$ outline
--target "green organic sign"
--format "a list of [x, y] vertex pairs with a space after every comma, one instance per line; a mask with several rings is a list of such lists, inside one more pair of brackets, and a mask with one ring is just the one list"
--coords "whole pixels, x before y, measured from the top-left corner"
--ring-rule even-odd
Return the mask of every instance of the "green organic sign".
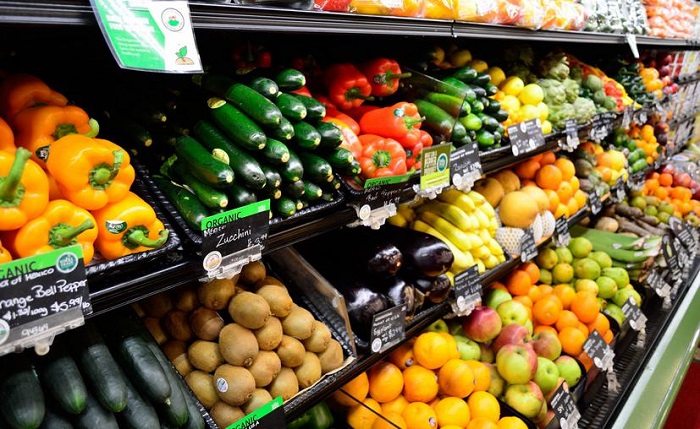
[[426, 189], [438, 186], [447, 186], [450, 182], [450, 156], [452, 144], [443, 144], [424, 149], [421, 154], [422, 162], [420, 177], [420, 189]]

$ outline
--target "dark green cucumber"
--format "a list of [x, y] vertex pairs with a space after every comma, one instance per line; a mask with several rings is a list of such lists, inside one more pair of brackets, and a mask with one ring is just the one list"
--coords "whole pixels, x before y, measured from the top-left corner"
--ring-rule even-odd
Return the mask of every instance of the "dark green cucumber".
[[323, 191], [321, 187], [309, 181], [304, 182], [305, 191], [303, 196], [306, 200], [311, 201], [315, 201], [319, 199], [323, 195]]
[[324, 104], [312, 97], [301, 95], [295, 95], [296, 98], [303, 103], [307, 110], [307, 116], [306, 120], [311, 121], [317, 121], [323, 119], [326, 115], [326, 108]]
[[484, 129], [490, 132], [493, 132], [497, 130], [500, 125], [500, 123], [495, 119], [489, 115], [482, 113], [480, 113], [477, 115], [482, 122], [482, 125]]
[[321, 200], [322, 200], [326, 202], [331, 202], [335, 201], [335, 197], [332, 193], [328, 193], [324, 192], [325, 193], [321, 196]]
[[303, 103], [300, 102], [297, 98], [290, 94], [280, 93], [274, 102], [285, 117], [291, 121], [300, 121], [305, 119], [307, 115], [307, 110]]
[[320, 148], [325, 149], [333, 149], [339, 146], [343, 141], [343, 136], [342, 132], [338, 126], [330, 122], [319, 122], [315, 127], [321, 138]]
[[258, 191], [257, 195], [260, 200], [267, 199], [275, 200], [279, 199], [282, 195], [282, 191], [278, 188], [272, 188], [274, 187], [267, 188], [267, 187], [262, 190]]
[[450, 137], [455, 124], [455, 118], [444, 110], [434, 104], [422, 99], [416, 99], [414, 102], [418, 108], [419, 112], [425, 119], [422, 124], [422, 127], [446, 139]]
[[263, 169], [266, 179], [266, 189], [268, 185], [269, 186], [274, 189], [280, 188], [283, 179], [282, 176], [278, 170], [274, 168], [264, 164], [262, 164], [261, 167]]
[[171, 389], [170, 404], [158, 407], [161, 415], [164, 415], [166, 421], [178, 427], [182, 426], [188, 419], [189, 415], [181, 382], [174, 373], [175, 369], [165, 356], [157, 344], [153, 341], [149, 341], [148, 346], [160, 364], [168, 379]]
[[50, 354], [36, 359], [40, 377], [44, 390], [55, 402], [58, 408], [64, 412], [70, 414], [79, 414], [86, 408], [87, 388], [81, 375], [78, 366], [74, 360], [66, 351], [62, 342], [57, 339], [52, 346]]
[[334, 169], [345, 169], [350, 167], [355, 159], [352, 153], [348, 150], [344, 148], [337, 147], [323, 156]]
[[484, 88], [487, 85], [491, 83], [491, 79], [489, 74], [485, 73], [477, 73], [477, 75], [472, 81], [473, 84], [480, 87]]
[[37, 429], [41, 424], [45, 415], [45, 406], [44, 397], [39, 378], [34, 368], [24, 355], [12, 355], [3, 358], [3, 365], [0, 386], [0, 411], [11, 428], [30, 429]]
[[466, 83], [470, 83], [476, 79], [478, 75], [478, 73], [474, 68], [467, 66], [454, 70], [451, 76], [454, 78]]
[[102, 337], [92, 324], [88, 324], [82, 329], [73, 331], [71, 338], [71, 347], [75, 352], [77, 361], [81, 369], [87, 386], [105, 408], [113, 412], [120, 412], [126, 407], [127, 395], [125, 380], [120, 373], [119, 367]]
[[303, 73], [295, 69], [288, 68], [279, 72], [275, 77], [275, 81], [281, 90], [286, 91], [292, 91], [300, 89], [306, 84], [306, 79]]
[[338, 173], [345, 176], [349, 176], [353, 177], [359, 175], [361, 172], [361, 167], [358, 161], [354, 159], [348, 167], [338, 169]]
[[294, 136], [295, 131], [293, 126], [291, 122], [284, 117], [280, 124], [275, 127], [269, 127], [267, 128], [272, 137], [282, 141], [290, 141]]
[[237, 181], [252, 189], [262, 189], [265, 185], [265, 178], [259, 164], [255, 158], [248, 153], [241, 149], [224, 135], [218, 128], [208, 121], [200, 120], [193, 126], [194, 135], [206, 149], [212, 151], [217, 148], [222, 150], [228, 155], [229, 161], [229, 165], [234, 172]]
[[75, 427], [79, 429], [93, 429], [97, 428], [104, 429], [120, 429], [115, 416], [110, 410], [109, 410], [102, 406], [100, 402], [90, 395], [87, 396], [86, 407], [85, 411], [74, 418]]
[[118, 416], [123, 423], [121, 426], [131, 429], [156, 429], [160, 428], [160, 422], [157, 414], [154, 408], [138, 391], [128, 379], [126, 379], [127, 393], [127, 406]]
[[194, 399], [194, 395], [186, 385], [182, 385], [183, 393], [185, 397], [189, 417], [187, 421], [181, 428], [184, 429], [205, 429], [205, 422], [197, 405]]
[[213, 188], [208, 184], [203, 182], [193, 175], [188, 166], [178, 160], [173, 163], [170, 170], [173, 174], [181, 180], [181, 183], [189, 187], [195, 195], [205, 207], [214, 208], [225, 208], [228, 204], [228, 198], [223, 191]]
[[487, 97], [488, 94], [487, 94], [486, 90], [479, 86], [474, 85], [470, 85], [470, 87], [475, 94], [476, 94], [477, 100], [480, 99]]
[[265, 160], [271, 164], [276, 165], [282, 164], [288, 162], [289, 158], [289, 151], [287, 146], [283, 143], [278, 140], [268, 138], [266, 146], [260, 153]]
[[283, 189], [284, 194], [290, 197], [296, 198], [300, 198], [304, 196], [306, 191], [304, 180], [300, 180], [295, 182], [290, 182], [283, 184], [282, 191]]
[[125, 139], [124, 143], [126, 147], [131, 147], [137, 150], [143, 148], [150, 147], [154, 141], [153, 137], [147, 128], [143, 126], [139, 123], [118, 113], [109, 115], [109, 123], [117, 133]]
[[155, 405], [166, 404], [170, 404], [171, 389], [166, 376], [159, 363], [147, 345], [146, 341], [141, 337], [136, 335], [132, 335], [117, 341], [115, 345], [117, 359], [126, 374], [144, 396]]
[[221, 98], [210, 98], [207, 102], [212, 116], [215, 122], [233, 142], [248, 150], [254, 151], [258, 151], [264, 148], [266, 143], [266, 136], [264, 132], [257, 124], [241, 111]]
[[248, 83], [251, 88], [267, 98], [274, 101], [279, 94], [279, 88], [277, 84], [271, 79], [263, 77], [256, 77]]
[[74, 428], [71, 422], [63, 416], [48, 408], [47, 408], [45, 413], [44, 418], [39, 429], [72, 429]]
[[215, 157], [196, 140], [187, 136], [183, 136], [178, 138], [176, 146], [176, 152], [179, 161], [184, 162], [190, 169], [193, 175], [204, 182], [217, 187], [223, 187], [233, 183], [235, 175], [231, 167]]
[[303, 152], [299, 154], [304, 170], [305, 177], [315, 182], [331, 182], [333, 179], [333, 170], [331, 165], [323, 158], [314, 154]]
[[294, 142], [299, 149], [308, 150], [314, 150], [321, 144], [321, 136], [314, 126], [304, 121], [293, 124], [294, 130]]
[[332, 182], [323, 182], [318, 184], [322, 189], [324, 194], [325, 193], [332, 192], [337, 190], [341, 188], [342, 186], [341, 182], [340, 181], [336, 176]]
[[299, 210], [305, 209], [309, 207], [311, 207], [310, 206], [309, 202], [305, 199], [298, 199], [297, 202], [297, 206]]
[[467, 136], [467, 131], [465, 127], [461, 122], [457, 121], [456, 121], [454, 125], [450, 139], [451, 141], [456, 142], [463, 142], [464, 140]]
[[247, 188], [241, 185], [237, 184], [233, 184], [226, 190], [229, 196], [230, 204], [230, 208], [235, 208], [243, 206], [257, 202], [257, 198], [254, 192]]
[[283, 116], [279, 108], [271, 101], [267, 98], [251, 88], [243, 84], [237, 83], [227, 89], [224, 96], [229, 101], [259, 124], [265, 126], [274, 126], [279, 124]]
[[278, 170], [280, 174], [284, 180], [290, 182], [294, 182], [302, 179], [305, 172], [304, 167], [298, 155], [293, 151], [289, 149], [289, 159], [287, 163], [278, 166]]
[[188, 190], [175, 184], [166, 178], [155, 176], [152, 178], [156, 185], [173, 205], [177, 211], [189, 225], [197, 231], [201, 229], [201, 222], [205, 217], [209, 216], [208, 210], [194, 194]]
[[471, 106], [461, 98], [451, 95], [434, 92], [430, 92], [425, 95], [425, 100], [441, 108], [454, 117], [463, 116], [471, 112]]
[[471, 86], [455, 78], [451, 77], [448, 77], [442, 80], [442, 82], [447, 85], [439, 85], [439, 92], [450, 95], [465, 99], [466, 101], [470, 102], [476, 99], [477, 97]]
[[275, 212], [281, 216], [285, 218], [289, 217], [295, 214], [297, 210], [296, 201], [288, 197], [283, 195], [280, 199], [276, 200], [274, 204]]

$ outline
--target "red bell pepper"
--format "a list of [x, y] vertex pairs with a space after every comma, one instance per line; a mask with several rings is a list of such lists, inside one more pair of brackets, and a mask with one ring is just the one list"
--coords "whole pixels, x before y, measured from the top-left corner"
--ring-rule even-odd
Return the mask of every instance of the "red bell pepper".
[[422, 151], [423, 147], [422, 143], [418, 142], [412, 147], [404, 149], [406, 154], [406, 165], [408, 169], [414, 168], [419, 169], [420, 167], [420, 158]]
[[366, 100], [372, 100], [371, 93], [372, 88], [366, 76], [356, 67], [349, 63], [338, 63], [332, 65], [325, 70], [325, 82], [329, 92], [329, 99], [341, 110], [348, 110], [354, 107], [358, 107]]
[[357, 135], [353, 131], [350, 126], [343, 121], [337, 118], [330, 117], [326, 117], [322, 121], [335, 124], [340, 129], [343, 136], [343, 140], [339, 147], [345, 148], [350, 151], [357, 160], [361, 155], [363, 147]]
[[412, 103], [404, 102], [400, 102], [391, 106], [370, 111], [363, 115], [360, 121], [360, 128], [364, 134], [374, 134], [393, 139], [400, 139], [410, 146], [416, 145], [420, 137], [420, 126], [423, 119], [420, 114], [416, 105]]
[[245, 74], [257, 68], [270, 68], [272, 64], [272, 60], [270, 52], [262, 46], [258, 46], [248, 42], [247, 43], [237, 45], [232, 52], [232, 57], [237, 74]]
[[363, 176], [368, 179], [371, 178], [392, 176], [405, 174], [407, 172], [406, 159], [406, 154], [401, 144], [392, 139], [370, 134], [365, 134], [358, 137], [363, 147], [362, 153], [358, 159], [362, 169]]
[[305, 96], [312, 97], [311, 93], [310, 92], [306, 86], [303, 86], [303, 87], [297, 90], [289, 91], [292, 93], [297, 95], [301, 95]]
[[399, 65], [395, 60], [384, 58], [378, 58], [362, 65], [361, 69], [370, 81], [372, 89], [371, 94], [377, 97], [383, 97], [390, 96], [396, 93], [399, 87], [399, 79], [403, 78], [410, 77], [412, 73], [402, 73]]
[[396, 139], [404, 148], [408, 149], [412, 148], [416, 144], [420, 143], [424, 149], [433, 145], [433, 139], [431, 135], [427, 131], [423, 130], [419, 130], [419, 135], [417, 143], [414, 140], [414, 136], [410, 135], [407, 135], [407, 138], [401, 139]]
[[364, 105], [347, 110], [345, 113], [357, 121], [360, 121], [363, 116], [367, 113], [371, 111], [379, 109], [379, 107], [371, 105], [363, 104]]

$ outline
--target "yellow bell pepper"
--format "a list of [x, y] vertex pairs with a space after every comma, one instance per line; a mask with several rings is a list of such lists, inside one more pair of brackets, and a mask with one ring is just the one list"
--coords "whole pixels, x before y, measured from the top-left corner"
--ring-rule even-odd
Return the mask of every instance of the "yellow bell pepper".
[[22, 227], [26, 222], [39, 216], [45, 209], [49, 201], [48, 196], [49, 187], [47, 176], [40, 166], [30, 160], [31, 153], [23, 148], [18, 148], [15, 153], [0, 151], [0, 231], [8, 231]]

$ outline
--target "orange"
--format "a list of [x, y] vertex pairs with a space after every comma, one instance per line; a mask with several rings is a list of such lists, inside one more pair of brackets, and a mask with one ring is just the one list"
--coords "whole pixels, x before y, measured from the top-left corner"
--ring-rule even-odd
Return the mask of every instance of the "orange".
[[402, 371], [411, 366], [415, 363], [415, 358], [413, 352], [413, 347], [414, 341], [408, 341], [399, 346], [398, 348], [391, 352], [388, 359]]
[[460, 354], [457, 343], [454, 337], [448, 332], [439, 332], [440, 335], [447, 341], [452, 352], [450, 356], [450, 359], [459, 358]]
[[512, 299], [520, 302], [528, 308], [532, 308], [533, 306], [533, 302], [529, 296], [527, 295], [523, 295], [519, 296], [516, 296]]
[[557, 331], [554, 327], [545, 325], [539, 325], [534, 328], [534, 334], [537, 334], [544, 331], [548, 331], [556, 335], [558, 335]]
[[567, 310], [563, 310], [560, 314], [559, 318], [555, 324], [557, 331], [562, 331], [566, 327], [576, 327], [579, 321], [575, 313], [571, 311]]
[[570, 198], [567, 204], [568, 212], [572, 215], [576, 213], [583, 206], [579, 206], [577, 200], [574, 198]]
[[350, 427], [357, 429], [371, 429], [375, 421], [378, 417], [378, 414], [381, 413], [381, 408], [378, 402], [371, 398], [366, 398], [363, 402], [363, 404], [357, 404], [349, 409], [347, 415], [347, 422]]
[[540, 154], [542, 155], [539, 161], [542, 166], [553, 164], [555, 163], [556, 159], [554, 152], [550, 151]]
[[660, 175], [658, 179], [660, 185], [665, 187], [670, 186], [673, 184], [673, 177], [671, 174], [665, 173], [660, 174]]
[[474, 391], [485, 391], [489, 389], [491, 382], [491, 377], [489, 368], [483, 363], [479, 361], [475, 360], [468, 360], [466, 361], [471, 368], [474, 374]]
[[403, 395], [408, 402], [429, 402], [437, 396], [438, 388], [437, 376], [433, 371], [418, 365], [414, 365], [403, 371], [404, 385]]
[[521, 182], [521, 188], [528, 186], [536, 186], [536, 184], [533, 180], [527, 179], [521, 179], [520, 184]]
[[552, 165], [546, 165], [539, 169], [536, 174], [535, 180], [538, 186], [545, 189], [557, 190], [562, 182], [562, 173], [556, 166]]
[[369, 381], [369, 393], [371, 397], [381, 403], [391, 401], [397, 398], [401, 393], [403, 389], [403, 376], [401, 370], [395, 365], [389, 362], [380, 362], [371, 368], [368, 375]]
[[531, 285], [535, 285], [539, 281], [540, 277], [539, 267], [535, 263], [531, 262], [527, 262], [520, 265], [518, 269], [525, 271], [529, 276], [531, 281]]
[[654, 191], [653, 196], [655, 196], [661, 200], [664, 201], [668, 198], [668, 192], [669, 192], [667, 187], [659, 187]]
[[554, 217], [558, 219], [558, 218], [563, 217], [568, 219], [570, 215], [567, 205], [560, 203], [557, 207], [555, 211], [553, 213]]
[[562, 180], [569, 182], [575, 175], [575, 167], [573, 162], [566, 158], [559, 158], [555, 161], [554, 165], [559, 168], [562, 174]]
[[533, 316], [536, 323], [543, 325], [553, 325], [559, 319], [559, 315], [563, 308], [562, 304], [558, 297], [553, 294], [548, 294], [537, 301], [533, 306]]
[[579, 177], [573, 176], [569, 181], [569, 182], [571, 185], [574, 192], [580, 190], [580, 182], [578, 178]]
[[587, 325], [590, 334], [596, 329], [602, 337], [610, 328], [610, 323], [608, 318], [604, 314], [599, 312], [595, 320]]
[[418, 364], [428, 369], [435, 369], [439, 368], [447, 362], [452, 355], [452, 350], [448, 341], [441, 335], [435, 332], [424, 332], [416, 338], [413, 348], [413, 353]]
[[611, 344], [614, 338], [614, 334], [612, 330], [608, 330], [603, 336], [603, 337], [607, 344]]
[[559, 298], [562, 304], [564, 310], [568, 310], [576, 294], [575, 288], [567, 284], [560, 284], [555, 286], [554, 287], [552, 293]]
[[467, 397], [474, 390], [475, 384], [475, 374], [471, 367], [466, 361], [459, 359], [452, 359], [445, 364], [439, 371], [438, 378], [439, 391], [442, 395], [463, 398]]
[[497, 424], [492, 421], [488, 419], [484, 418], [479, 418], [475, 419], [472, 419], [468, 425], [467, 425], [466, 429], [498, 429]]
[[514, 168], [514, 172], [522, 179], [534, 179], [537, 172], [541, 167], [540, 163], [535, 160], [531, 158], [521, 162], [517, 164]]
[[470, 395], [467, 401], [470, 411], [472, 419], [484, 418], [496, 424], [500, 418], [500, 406], [496, 397], [487, 392], [479, 391]]
[[507, 289], [505, 285], [499, 281], [495, 281], [491, 283], [489, 287], [491, 289], [500, 289], [506, 291], [507, 291]]
[[594, 321], [600, 309], [598, 301], [593, 293], [586, 291], [577, 292], [571, 304], [571, 309], [576, 315], [579, 320], [584, 323], [590, 323]]
[[505, 285], [506, 285], [508, 292], [515, 296], [523, 295], [527, 295], [530, 287], [532, 283], [531, 279], [528, 273], [520, 269], [514, 269], [506, 278]]
[[381, 417], [377, 418], [371, 428], [372, 429], [396, 429], [397, 427], [400, 429], [407, 429], [407, 425], [401, 414], [393, 413], [386, 413], [382, 412]]
[[[562, 181], [557, 189], [557, 194], [559, 197], [560, 202], [565, 204], [569, 202], [572, 197], [574, 192], [572, 187], [569, 182]], [[571, 214], [571, 209], [569, 206], [570, 212]]]
[[559, 197], [556, 191], [549, 189], [545, 189], [544, 191], [548, 198], [549, 198], [550, 205], [548, 209], [548, 210], [554, 214], [557, 210], [558, 207], [560, 203]]
[[517, 417], [513, 416], [508, 416], [500, 419], [497, 424], [498, 429], [526, 429], [528, 428], [527, 424]]
[[455, 397], [445, 397], [438, 402], [434, 408], [438, 419], [438, 425], [442, 428], [446, 426], [452, 425], [460, 427], [466, 427], [470, 419], [470, 410], [468, 405], [463, 399]]
[[560, 331], [558, 336], [562, 346], [562, 350], [568, 355], [575, 356], [579, 355], [583, 349], [583, 345], [587, 337], [580, 330], [575, 327], [565, 327]]
[[381, 404], [382, 414], [396, 413], [400, 415], [403, 411], [405, 407], [409, 402], [405, 398], [403, 395], [399, 395], [398, 397], [391, 401], [387, 402]]
[[652, 192], [659, 188], [660, 184], [658, 180], [653, 178], [649, 178], [651, 179], [647, 179], [644, 185], [648, 192]]
[[542, 297], [546, 295], [551, 294], [553, 290], [552, 286], [544, 284], [542, 284], [538, 286], [541, 291], [541, 293]]
[[540, 290], [538, 286], [534, 285], [529, 288], [528, 295], [527, 295], [533, 303], [537, 301], [542, 295], [542, 291]]
[[584, 334], [584, 336], [588, 337], [589, 333], [589, 329], [588, 329], [587, 325], [579, 321], [576, 327], [576, 328]]
[[573, 197], [578, 205], [579, 209], [585, 206], [585, 205], [587, 201], [587, 194], [583, 191], [579, 189], [575, 191]]
[[369, 381], [367, 373], [363, 372], [352, 380], [347, 383], [338, 391], [334, 393], [333, 398], [341, 405], [348, 407], [357, 405], [357, 402], [353, 398], [357, 399], [359, 401], [364, 401], [369, 392]]
[[436, 429], [438, 426], [437, 414], [428, 404], [421, 402], [414, 402], [407, 405], [402, 414], [403, 418], [407, 424], [407, 429]]

